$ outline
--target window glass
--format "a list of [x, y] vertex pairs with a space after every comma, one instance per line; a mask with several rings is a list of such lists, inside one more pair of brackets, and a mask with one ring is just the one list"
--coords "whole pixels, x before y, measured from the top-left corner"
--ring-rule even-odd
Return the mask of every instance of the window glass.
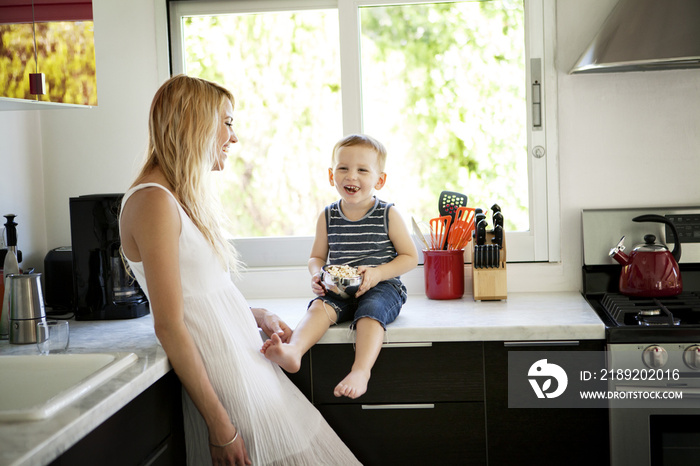
[[342, 112], [340, 98], [340, 70], [338, 46], [338, 16], [336, 10], [312, 10], [297, 12], [271, 12], [262, 14], [222, 14], [185, 17], [183, 24], [186, 74], [222, 83], [232, 90], [235, 100], [234, 129], [240, 141], [232, 151], [219, 182], [222, 200], [232, 224], [232, 234], [237, 237], [314, 235], [317, 213], [334, 198], [327, 174], [333, 145], [342, 133]]
[[380, 196], [385, 196], [423, 220], [437, 215], [437, 199], [442, 190], [461, 192], [469, 196], [469, 205], [486, 209], [497, 202], [506, 214], [506, 231], [529, 230], [524, 35], [524, 11], [521, 2], [488, 1], [369, 7], [361, 8], [361, 52], [363, 123], [365, 131], [379, 138], [387, 147], [389, 154], [387, 165], [388, 182]]
[[222, 198], [235, 228], [231, 232], [248, 265], [305, 265], [317, 216], [324, 206], [338, 199], [337, 191], [329, 185], [327, 173], [334, 143], [348, 132], [365, 132], [381, 140], [388, 149], [387, 183], [377, 196], [396, 203], [407, 219], [427, 222], [438, 214], [438, 200], [441, 190], [462, 192], [469, 197], [469, 206], [488, 209], [497, 202], [504, 213], [509, 262], [559, 259], [556, 105], [556, 73], [552, 58], [555, 10], [553, 2], [546, 0], [498, 0], [452, 2], [408, 0], [338, 0], [170, 1], [170, 32], [174, 74], [182, 72], [222, 82], [236, 95], [234, 128], [240, 140], [219, 180]]

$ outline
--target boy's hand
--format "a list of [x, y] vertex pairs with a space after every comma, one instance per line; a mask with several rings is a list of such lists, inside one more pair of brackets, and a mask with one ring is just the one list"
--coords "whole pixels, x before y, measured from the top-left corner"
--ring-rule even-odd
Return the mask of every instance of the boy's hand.
[[313, 293], [319, 296], [325, 296], [325, 288], [321, 281], [321, 273], [319, 272], [311, 276], [311, 286]]
[[382, 279], [381, 272], [374, 267], [363, 266], [359, 266], [357, 269], [362, 276], [363, 277], [362, 282], [358, 290], [355, 294], [356, 298], [360, 296], [370, 289], [378, 284]]

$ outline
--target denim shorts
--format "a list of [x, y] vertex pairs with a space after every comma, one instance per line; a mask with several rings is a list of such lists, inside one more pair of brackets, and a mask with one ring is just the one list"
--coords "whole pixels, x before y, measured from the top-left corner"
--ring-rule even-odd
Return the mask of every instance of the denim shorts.
[[407, 292], [404, 284], [397, 284], [386, 281], [382, 281], [359, 297], [344, 299], [339, 297], [327, 295], [317, 297], [310, 302], [309, 307], [315, 300], [320, 300], [331, 305], [336, 312], [337, 318], [337, 323], [352, 321], [350, 328], [353, 329], [360, 318], [369, 317], [379, 322], [385, 330], [387, 325], [395, 320], [399, 313], [402, 306], [407, 301]]

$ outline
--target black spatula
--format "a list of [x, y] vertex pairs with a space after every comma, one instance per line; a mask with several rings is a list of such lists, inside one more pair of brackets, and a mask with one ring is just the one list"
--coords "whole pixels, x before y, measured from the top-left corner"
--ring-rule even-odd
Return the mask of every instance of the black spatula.
[[456, 212], [459, 207], [465, 207], [469, 198], [465, 195], [460, 193], [449, 191], [441, 191], [439, 198], [439, 212], [441, 216], [450, 215], [454, 224], [454, 219]]

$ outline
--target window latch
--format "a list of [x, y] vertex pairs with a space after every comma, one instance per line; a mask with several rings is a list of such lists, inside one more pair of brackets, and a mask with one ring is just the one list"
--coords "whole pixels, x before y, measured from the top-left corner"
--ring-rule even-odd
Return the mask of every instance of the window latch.
[[541, 90], [542, 92], [541, 69], [541, 58], [533, 58], [531, 61], [531, 91], [532, 113], [532, 130], [542, 130], [542, 97]]

